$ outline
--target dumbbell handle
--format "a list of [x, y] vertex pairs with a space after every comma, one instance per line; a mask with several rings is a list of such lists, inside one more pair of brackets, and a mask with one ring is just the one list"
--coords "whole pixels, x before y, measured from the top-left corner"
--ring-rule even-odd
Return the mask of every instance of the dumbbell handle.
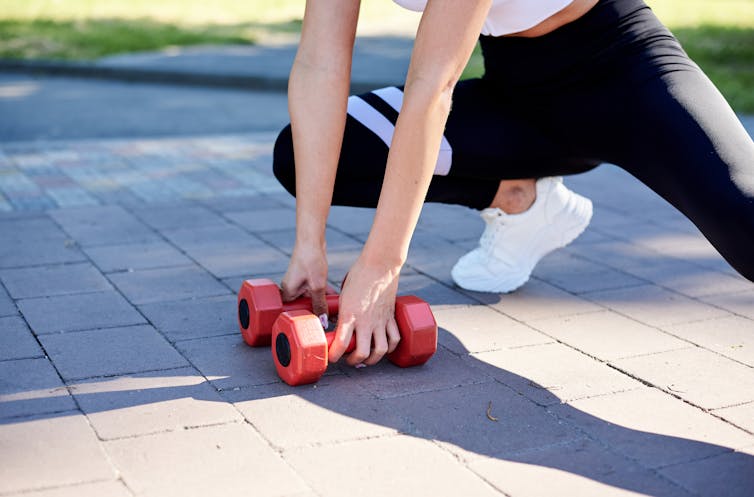
[[[312, 299], [309, 297], [299, 297], [299, 298], [289, 302], [283, 302], [282, 312], [301, 310], [312, 312]], [[330, 317], [338, 314], [339, 306], [339, 295], [335, 294], [326, 294], [327, 312]]]
[[[335, 331], [329, 331], [325, 333], [327, 344], [327, 350], [329, 351], [336, 336]], [[356, 346], [356, 335], [355, 330], [351, 339], [344, 353], [349, 353], [355, 350]]]

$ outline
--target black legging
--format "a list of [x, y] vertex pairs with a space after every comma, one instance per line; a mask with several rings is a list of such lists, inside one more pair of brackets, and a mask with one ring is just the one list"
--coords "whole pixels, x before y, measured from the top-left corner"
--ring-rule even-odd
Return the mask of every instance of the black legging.
[[[577, 174], [608, 161], [625, 169], [685, 214], [738, 272], [754, 282], [754, 144], [723, 97], [642, 0], [602, 0], [589, 12], [578, 20], [539, 38], [480, 37], [485, 63], [485, 76], [457, 84], [444, 136], [453, 152], [450, 170], [433, 176], [426, 201], [460, 204], [479, 209], [489, 206], [501, 180]], [[383, 90], [351, 98], [333, 198], [333, 204], [375, 207], [382, 184], [388, 150], [384, 133], [398, 116]], [[295, 172], [290, 127], [283, 129], [274, 147], [274, 173], [289, 192], [295, 193]], [[391, 87], [392, 98], [402, 93]]]

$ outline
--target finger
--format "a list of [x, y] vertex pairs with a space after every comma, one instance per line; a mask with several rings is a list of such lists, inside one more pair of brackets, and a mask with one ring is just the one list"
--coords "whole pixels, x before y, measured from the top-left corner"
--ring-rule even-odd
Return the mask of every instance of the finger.
[[388, 322], [386, 327], [387, 335], [388, 349], [388, 353], [392, 353], [397, 347], [401, 339], [400, 332], [395, 320], [392, 316]]
[[370, 355], [363, 361], [365, 364], [370, 366], [376, 364], [384, 356], [388, 349], [388, 344], [386, 332], [385, 328], [378, 328], [373, 331], [372, 338], [373, 346]]
[[[312, 310], [315, 315], [319, 317], [323, 315], [327, 316], [328, 310], [326, 295], [326, 288], [323, 288], [315, 290], [310, 290], [310, 294], [312, 302]], [[326, 327], [325, 323], [322, 325]]]
[[304, 292], [303, 284], [301, 283], [295, 285], [291, 285], [284, 279], [281, 283], [281, 297], [284, 302], [288, 302], [296, 299], [300, 297]]
[[347, 365], [355, 366], [364, 362], [369, 357], [372, 341], [372, 333], [367, 329], [355, 330], [356, 336], [356, 349], [347, 356]]
[[328, 351], [328, 360], [333, 363], [338, 361], [342, 356], [347, 348], [354, 330], [353, 329], [354, 321], [353, 319], [346, 321], [340, 320], [335, 331], [335, 337]]

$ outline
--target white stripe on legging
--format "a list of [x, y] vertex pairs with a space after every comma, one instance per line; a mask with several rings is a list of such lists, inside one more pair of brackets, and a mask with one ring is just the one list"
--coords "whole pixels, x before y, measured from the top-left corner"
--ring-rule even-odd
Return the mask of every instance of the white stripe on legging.
[[[445, 136], [443, 135], [434, 174], [437, 175], [448, 175], [452, 162], [452, 148]], [[372, 92], [381, 98], [398, 112], [402, 109], [403, 92], [396, 87], [386, 87]]]
[[[378, 111], [366, 102], [357, 96], [350, 96], [348, 100], [347, 113], [373, 132], [390, 148], [394, 130], [393, 124]], [[452, 162], [452, 149], [447, 139], [443, 135], [434, 174], [443, 176], [449, 173]], [[400, 111], [404, 94], [396, 87], [387, 87], [372, 92], [380, 97], [398, 112]]]

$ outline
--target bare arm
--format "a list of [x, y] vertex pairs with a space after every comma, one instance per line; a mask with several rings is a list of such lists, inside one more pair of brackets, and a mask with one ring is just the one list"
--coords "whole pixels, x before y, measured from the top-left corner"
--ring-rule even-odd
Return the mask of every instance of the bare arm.
[[[392, 338], [396, 333], [392, 313], [399, 272], [406, 259], [409, 245], [433, 172], [445, 124], [450, 110], [452, 91], [470, 56], [492, 0], [430, 0], [420, 23], [408, 73], [402, 107], [397, 123], [387, 163], [387, 169], [372, 229], [359, 259], [349, 273], [349, 278], [341, 298], [338, 336], [330, 352], [330, 360], [338, 360], [355, 329], [357, 336], [357, 348], [348, 359], [353, 365], [364, 360], [368, 365], [376, 362], [388, 348], [385, 337]], [[370, 343], [374, 346], [370, 355]]]
[[325, 249], [325, 225], [331, 202], [337, 165], [344, 132], [353, 47], [360, 4], [359, 0], [307, 0], [300, 44], [290, 75], [288, 94], [295, 157], [297, 201], [296, 208], [296, 242], [291, 264], [282, 284], [284, 298], [288, 300], [307, 292], [312, 295], [316, 314], [325, 312], [324, 295], [327, 273]]

